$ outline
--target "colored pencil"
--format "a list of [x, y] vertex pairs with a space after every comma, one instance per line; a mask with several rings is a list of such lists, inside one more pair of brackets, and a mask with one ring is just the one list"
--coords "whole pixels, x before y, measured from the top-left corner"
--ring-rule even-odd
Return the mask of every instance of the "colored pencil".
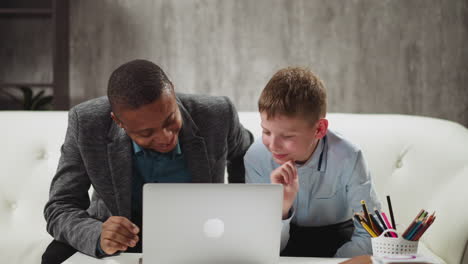
[[[380, 226], [381, 226], [383, 230], [382, 232], [388, 229], [388, 228], [385, 223], [379, 211], [375, 208], [374, 209], [375, 214]], [[386, 233], [385, 236], [389, 237], [393, 237], [393, 236], [390, 231], [389, 233]]]
[[419, 237], [415, 237], [415, 239], [417, 242], [428, 229], [433, 223], [434, 222], [436, 217], [434, 216], [430, 222], [428, 222], [424, 229], [418, 236]]
[[408, 240], [412, 240], [412, 238], [417, 231], [418, 231], [421, 226], [423, 222], [421, 221], [417, 221], [417, 222], [413, 227], [409, 233], [408, 231], [408, 233], [404, 238]]
[[410, 232], [412, 231], [414, 227], [417, 223], [419, 219], [423, 214], [425, 211], [426, 210], [422, 209], [420, 211], [408, 227], [404, 232], [402, 235], [402, 237], [406, 238], [409, 233]]
[[374, 225], [376, 229], [377, 230], [374, 230], [379, 236], [384, 230], [378, 222], [375, 216], [371, 214], [370, 215], [371, 220]]
[[365, 222], [361, 221], [361, 224], [364, 228], [369, 234], [372, 237], [377, 237], [377, 235]]
[[368, 212], [366, 204], [364, 200], [361, 200], [362, 210], [363, 208], [364, 215], [368, 224], [370, 225], [368, 226], [372, 228], [371, 229], [375, 231], [376, 229], [376, 228], [372, 222], [369, 215], [369, 212]]
[[[393, 228], [388, 219], [385, 213], [386, 212], [381, 212], [382, 216], [382, 217], [384, 220], [386, 224], [389, 229], [393, 229]], [[394, 232], [390, 232], [393, 237], [398, 237], [398, 234]]]
[[358, 214], [355, 213], [354, 216], [355, 221], [359, 223], [361, 222], [361, 219]]
[[386, 196], [387, 200], [388, 206], [391, 219], [391, 224], [392, 222], [393, 229], [397, 230], [395, 221], [394, 216], [394, 215], [392, 207], [391, 200], [389, 195]]
[[418, 241], [421, 237], [434, 221], [436, 217], [435, 216], [435, 211], [427, 220], [424, 224], [423, 222], [423, 227], [416, 233], [412, 239], [414, 241]]
[[375, 216], [376, 214], [377, 218], [381, 224], [382, 226], [385, 230], [388, 229], [388, 228], [385, 223], [382, 217], [380, 211], [375, 208], [374, 207]]

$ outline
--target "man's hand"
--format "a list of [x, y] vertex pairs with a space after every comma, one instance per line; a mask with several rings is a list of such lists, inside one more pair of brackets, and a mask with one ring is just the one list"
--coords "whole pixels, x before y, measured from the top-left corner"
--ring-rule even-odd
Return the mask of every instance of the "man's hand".
[[354, 257], [346, 261], [339, 263], [342, 264], [372, 264], [372, 261], [371, 256], [365, 255], [360, 256]]
[[100, 244], [101, 248], [106, 254], [111, 255], [119, 251], [125, 251], [129, 247], [134, 247], [137, 243], [139, 239], [138, 235], [139, 231], [140, 231], [138, 227], [125, 217], [115, 216], [111, 216], [107, 221], [103, 223], [101, 233], [100, 240]]
[[297, 173], [297, 169], [293, 161], [288, 161], [273, 171], [270, 176], [271, 183], [278, 184], [282, 184], [284, 192], [283, 207], [283, 219], [287, 219], [289, 211], [293, 204], [296, 197], [299, 187], [298, 177]]

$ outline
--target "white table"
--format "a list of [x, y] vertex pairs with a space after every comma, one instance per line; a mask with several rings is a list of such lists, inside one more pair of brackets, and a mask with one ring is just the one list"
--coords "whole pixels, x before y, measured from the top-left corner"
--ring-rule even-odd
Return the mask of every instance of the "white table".
[[[141, 257], [141, 253], [123, 253], [117, 256], [98, 259], [85, 255], [81, 253], [76, 253], [64, 262], [64, 264], [138, 264]], [[302, 258], [284, 257], [280, 257], [280, 264], [334, 264], [339, 263], [347, 259], [341, 258]]]

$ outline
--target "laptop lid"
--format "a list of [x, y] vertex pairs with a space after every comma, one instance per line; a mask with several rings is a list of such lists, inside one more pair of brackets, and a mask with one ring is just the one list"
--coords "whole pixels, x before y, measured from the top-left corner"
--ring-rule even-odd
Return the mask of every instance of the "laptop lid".
[[283, 193], [281, 185], [265, 184], [156, 184], [144, 184], [143, 194], [143, 263], [168, 264], [197, 264], [201, 263], [272, 264], [278, 263], [279, 259], [282, 205]]

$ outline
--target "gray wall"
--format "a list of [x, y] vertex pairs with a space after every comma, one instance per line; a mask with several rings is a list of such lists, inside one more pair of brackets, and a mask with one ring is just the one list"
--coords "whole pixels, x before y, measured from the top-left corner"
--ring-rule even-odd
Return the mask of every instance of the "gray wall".
[[[280, 68], [290, 65], [308, 66], [324, 80], [329, 91], [329, 112], [396, 113], [430, 116], [453, 120], [468, 126], [468, 7], [467, 0], [235, 0], [141, 0], [137, 1], [93, 0], [71, 1], [71, 45], [70, 90], [72, 105], [105, 94], [107, 80], [112, 70], [122, 63], [135, 58], [146, 58], [159, 64], [174, 81], [177, 91], [229, 96], [240, 110], [256, 110], [256, 102], [261, 90], [274, 72]], [[45, 73], [42, 78], [50, 78]]]
[[50, 47], [52, 46], [52, 33], [50, 29], [52, 26], [51, 20], [40, 18], [29, 18], [13, 19], [0, 17], [0, 81], [9, 82], [35, 82], [52, 83], [52, 51]]

